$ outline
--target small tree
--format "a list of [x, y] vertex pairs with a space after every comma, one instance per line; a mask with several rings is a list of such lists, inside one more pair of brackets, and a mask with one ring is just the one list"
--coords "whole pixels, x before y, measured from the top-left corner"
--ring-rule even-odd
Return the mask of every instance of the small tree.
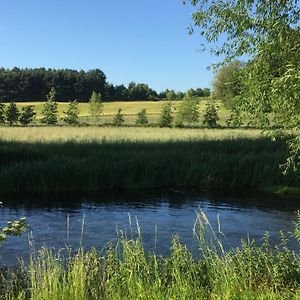
[[75, 101], [70, 101], [69, 104], [68, 109], [65, 113], [64, 111], [65, 116], [63, 119], [63, 121], [69, 125], [75, 125], [79, 124], [79, 114], [78, 103], [75, 99]]
[[135, 122], [136, 125], [145, 125], [149, 123], [146, 109], [142, 109], [137, 115], [137, 118]]
[[160, 127], [171, 127], [172, 121], [173, 121], [172, 110], [172, 106], [171, 102], [168, 102], [163, 105], [160, 117], [159, 123]]
[[242, 118], [239, 110], [237, 109], [232, 109], [231, 112], [230, 116], [226, 121], [227, 126], [232, 127], [241, 127], [239, 126], [243, 125]]
[[183, 100], [179, 107], [177, 118], [179, 120], [182, 122], [186, 122], [190, 124], [195, 123], [199, 121], [199, 113], [198, 109], [199, 99], [196, 97], [186, 95], [183, 99]]
[[115, 115], [113, 120], [113, 124], [117, 126], [121, 126], [124, 122], [124, 115], [122, 114], [122, 110], [123, 109], [119, 108], [117, 114]]
[[218, 113], [218, 106], [213, 102], [207, 102], [206, 106], [206, 110], [204, 115], [204, 119], [202, 124], [208, 127], [209, 128], [214, 128], [219, 127], [218, 123], [216, 122], [219, 120]]
[[100, 121], [102, 113], [103, 113], [103, 104], [101, 100], [101, 94], [94, 91], [93, 92], [90, 98], [89, 103], [90, 116], [93, 118], [95, 124]]
[[56, 124], [58, 120], [57, 119], [58, 105], [56, 101], [56, 92], [54, 87], [52, 87], [49, 93], [46, 98], [47, 98], [47, 101], [45, 102], [42, 110], [41, 113], [43, 117], [41, 121], [43, 123], [49, 125], [54, 125]]
[[0, 102], [0, 125], [3, 124], [5, 124], [5, 106], [4, 104]]
[[20, 114], [19, 111], [15, 102], [11, 102], [8, 106], [5, 113], [6, 115], [6, 119], [10, 126], [17, 123], [18, 119]]
[[31, 123], [34, 119], [36, 115], [35, 111], [34, 113], [34, 107], [32, 105], [28, 105], [30, 106], [22, 107], [22, 109], [19, 120], [22, 125], [25, 126], [26, 126]]

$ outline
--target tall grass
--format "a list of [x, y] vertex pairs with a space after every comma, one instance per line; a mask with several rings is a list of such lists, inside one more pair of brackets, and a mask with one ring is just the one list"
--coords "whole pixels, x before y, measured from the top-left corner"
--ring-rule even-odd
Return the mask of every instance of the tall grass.
[[[276, 247], [271, 247], [266, 234], [262, 244], [258, 245], [255, 241], [244, 242], [241, 247], [225, 252], [220, 241], [217, 237], [205, 215], [200, 212], [195, 223], [194, 232], [195, 236], [198, 240], [199, 252], [197, 256], [193, 256], [186, 246], [180, 243], [179, 237], [174, 237], [172, 243], [171, 254], [165, 258], [152, 253], [145, 253], [143, 246], [142, 234], [138, 231], [137, 238], [129, 238], [124, 235], [120, 235], [117, 244], [111, 244], [104, 256], [94, 249], [87, 251], [81, 249], [73, 256], [68, 250], [55, 253], [45, 248], [33, 254], [29, 263], [24, 263], [15, 271], [2, 273], [1, 280], [1, 294], [3, 299], [72, 299], [76, 300], [91, 299], [226, 299], [299, 299], [300, 295], [300, 265], [299, 248], [296, 252], [287, 247], [287, 238], [281, 233], [281, 241]], [[291, 237], [299, 242], [300, 223], [299, 220]]]
[[0, 192], [81, 191], [93, 191], [119, 189], [137, 189], [174, 187], [212, 189], [263, 189], [277, 185], [292, 186], [299, 186], [299, 175], [293, 173], [283, 176], [278, 166], [286, 161], [288, 150], [284, 139], [273, 143], [270, 139], [261, 137], [256, 139], [241, 138], [217, 140], [197, 139], [186, 140], [152, 141], [117, 140], [111, 141], [103, 139], [98, 141], [82, 140], [78, 142], [73, 140], [48, 142], [28, 141], [27, 142], [0, 140]]

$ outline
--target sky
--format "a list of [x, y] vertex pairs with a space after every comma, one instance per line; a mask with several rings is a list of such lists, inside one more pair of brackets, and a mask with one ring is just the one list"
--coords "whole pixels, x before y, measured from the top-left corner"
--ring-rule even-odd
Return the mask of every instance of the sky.
[[200, 52], [199, 48], [203, 40], [200, 35], [196, 33], [190, 36], [187, 29], [192, 22], [192, 12], [196, 9], [189, 5], [183, 5], [181, 0], [29, 0], [0, 0], [0, 67], [11, 68], [15, 67], [24, 68], [36, 68], [34, 67], [79, 69], [87, 70], [97, 68], [101, 69], [107, 76], [107, 81], [114, 84], [123, 84], [128, 85], [129, 82], [146, 83], [152, 88], [158, 91], [169, 89], [184, 91], [190, 88], [205, 87], [210, 87], [214, 73], [206, 68], [218, 60], [208, 52]]

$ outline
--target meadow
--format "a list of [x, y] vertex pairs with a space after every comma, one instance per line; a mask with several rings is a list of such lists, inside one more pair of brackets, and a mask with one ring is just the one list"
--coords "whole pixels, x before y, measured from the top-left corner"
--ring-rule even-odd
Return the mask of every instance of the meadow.
[[[225, 252], [219, 238], [220, 232], [214, 232], [204, 213], [200, 211], [197, 216], [193, 230], [194, 237], [198, 243], [198, 254], [193, 253], [181, 242], [179, 237], [175, 236], [172, 241], [171, 255], [163, 257], [152, 253], [148, 253], [144, 251], [142, 232], [137, 222], [135, 231], [126, 234], [120, 232], [116, 243], [111, 243], [105, 248], [100, 251], [94, 249], [86, 251], [82, 248], [74, 252], [67, 247], [58, 251], [51, 249], [44, 248], [32, 251], [30, 262], [21, 262], [19, 266], [13, 270], [9, 269], [1, 271], [0, 282], [1, 299], [41, 299], [48, 300], [59, 299], [63, 300], [108, 299], [191, 299], [222, 299], [226, 300], [239, 299], [300, 299], [300, 259], [299, 254], [300, 220], [296, 223], [294, 232], [287, 235], [281, 233], [279, 242], [275, 247], [271, 246], [267, 233], [259, 244], [252, 240], [243, 241], [241, 247]], [[288, 247], [288, 240], [293, 240], [299, 245], [293, 250]]]
[[[130, 125], [134, 125], [138, 112], [142, 109], [146, 109], [150, 124], [157, 124], [160, 116], [161, 111], [163, 106], [167, 101], [119, 101], [115, 102], [104, 102], [103, 114], [99, 123], [100, 124], [107, 124], [112, 123], [113, 118], [117, 112], [120, 107], [124, 116], [125, 124]], [[79, 117], [80, 123], [88, 124], [93, 123], [90, 119], [89, 112], [89, 103], [79, 103], [78, 107], [79, 111]], [[44, 102], [20, 102], [16, 104], [20, 110], [23, 106], [33, 105], [36, 113], [36, 120], [33, 124], [40, 124], [41, 114]], [[226, 107], [220, 102], [222, 101], [217, 101], [219, 108], [220, 125], [225, 126], [230, 113]], [[68, 102], [58, 102], [58, 115], [61, 119], [64, 115], [64, 111], [67, 111], [68, 106]], [[204, 115], [207, 98], [201, 98], [199, 105], [200, 120], [198, 121], [201, 123], [203, 119], [202, 116]], [[173, 112], [175, 115], [177, 109], [181, 102], [182, 101], [172, 101], [173, 108]], [[63, 123], [60, 121], [61, 125]]]
[[205, 190], [226, 190], [230, 189], [249, 190], [266, 190], [276, 187], [299, 186], [299, 177], [297, 173], [289, 172], [285, 177], [278, 166], [286, 162], [289, 153], [285, 138], [280, 138], [274, 141], [257, 130], [233, 129], [184, 129], [164, 128], [108, 127], [13, 127], [0, 127], [0, 192], [85, 191], [93, 191], [127, 189], [145, 189], [174, 187], [189, 188], [195, 188]]

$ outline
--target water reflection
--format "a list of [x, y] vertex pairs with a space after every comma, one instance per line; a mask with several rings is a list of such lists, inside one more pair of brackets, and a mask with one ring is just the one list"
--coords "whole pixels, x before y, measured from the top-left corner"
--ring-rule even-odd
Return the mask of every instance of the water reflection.
[[[109, 240], [115, 240], [120, 230], [130, 236], [135, 234], [136, 228], [135, 217], [142, 228], [144, 244], [147, 250], [156, 252], [164, 255], [169, 253], [171, 235], [179, 233], [182, 242], [187, 244], [191, 248], [197, 248], [193, 236], [192, 230], [196, 216], [196, 212], [201, 207], [210, 220], [213, 226], [217, 228], [217, 215], [220, 219], [222, 232], [226, 235], [224, 242], [227, 248], [239, 246], [241, 238], [253, 238], [259, 241], [266, 230], [269, 232], [271, 238], [275, 243], [278, 230], [293, 231], [293, 222], [296, 218], [295, 211], [299, 209], [299, 201], [293, 200], [268, 198], [264, 195], [234, 195], [206, 194], [195, 191], [190, 192], [169, 190], [167, 191], [119, 192], [101, 194], [97, 193], [81, 194], [82, 193], [66, 194], [62, 193], [15, 195], [2, 195], [1, 200], [5, 205], [0, 211], [0, 227], [9, 220], [25, 216], [30, 224], [30, 235], [35, 247], [38, 248], [44, 245], [58, 249], [70, 243], [74, 248], [79, 247], [81, 241], [86, 248], [95, 247], [101, 250]], [[29, 257], [28, 233], [20, 237], [11, 238], [0, 247], [1, 260], [7, 264], [14, 264], [17, 256]], [[129, 226], [129, 215], [132, 219], [132, 227]]]

